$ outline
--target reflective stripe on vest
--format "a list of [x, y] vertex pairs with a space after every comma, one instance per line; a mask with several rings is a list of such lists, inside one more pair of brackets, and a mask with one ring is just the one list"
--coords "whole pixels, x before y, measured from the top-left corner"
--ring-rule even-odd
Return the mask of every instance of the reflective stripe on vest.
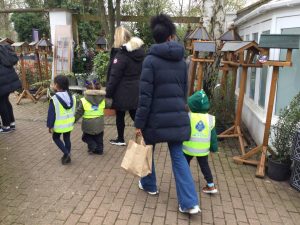
[[205, 156], [209, 154], [210, 145], [211, 131], [214, 128], [215, 124], [215, 120], [214, 116], [208, 114], [194, 113], [190, 113], [191, 133], [191, 137], [189, 141], [187, 141], [183, 142], [183, 150], [185, 154], [192, 156]]
[[105, 101], [106, 100], [102, 100], [102, 101], [98, 106], [94, 106], [84, 98], [81, 98], [81, 101], [84, 109], [84, 113], [83, 118], [95, 118], [100, 117], [104, 115]]
[[52, 98], [55, 109], [55, 121], [53, 130], [57, 133], [64, 133], [72, 131], [74, 127], [75, 118], [76, 100], [75, 96], [72, 96], [73, 100], [73, 107], [70, 109], [65, 109], [59, 101], [55, 94]]

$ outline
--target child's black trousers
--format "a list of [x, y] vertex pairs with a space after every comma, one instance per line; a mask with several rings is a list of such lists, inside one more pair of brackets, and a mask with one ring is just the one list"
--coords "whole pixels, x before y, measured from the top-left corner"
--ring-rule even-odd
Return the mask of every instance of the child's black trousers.
[[89, 151], [93, 151], [95, 152], [102, 153], [103, 151], [103, 138], [104, 132], [101, 133], [96, 135], [92, 135], [85, 133], [84, 132], [82, 138], [83, 142], [87, 143]]
[[[201, 170], [207, 183], [213, 183], [213, 178], [209, 165], [208, 160], [208, 156], [202, 156], [200, 157], [196, 157]], [[193, 156], [190, 156], [186, 154], [184, 154], [187, 160], [189, 165], [190, 165], [190, 161], [192, 160]]]

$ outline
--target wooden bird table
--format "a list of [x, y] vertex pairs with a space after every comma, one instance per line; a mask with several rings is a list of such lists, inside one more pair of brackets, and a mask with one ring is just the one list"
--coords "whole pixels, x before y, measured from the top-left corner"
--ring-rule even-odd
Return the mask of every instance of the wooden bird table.
[[[273, 110], [276, 91], [276, 87], [279, 74], [279, 67], [292, 67], [292, 49], [299, 49], [300, 35], [262, 35], [260, 41], [259, 47], [262, 48], [261, 53], [264, 55], [269, 57], [269, 51], [271, 48], [282, 49], [287, 49], [286, 59], [285, 61], [273, 60], [268, 60], [262, 64], [265, 66], [272, 66], [273, 70], [267, 111], [265, 128], [264, 132], [263, 143], [245, 154], [238, 156], [233, 157], [233, 159], [236, 163], [243, 164], [243, 163], [257, 166], [256, 175], [258, 177], [263, 178], [265, 174], [265, 164], [267, 151], [273, 154], [274, 153], [268, 146]], [[254, 160], [249, 158], [257, 154], [261, 154], [259, 160]]]
[[[242, 68], [242, 72], [240, 80], [240, 85], [238, 101], [235, 120], [234, 125], [225, 131], [218, 135], [219, 138], [238, 138], [239, 140], [241, 154], [244, 155], [245, 153], [245, 149], [244, 145], [243, 134], [241, 128], [241, 120], [243, 104], [247, 78], [247, 72], [249, 67], [261, 67], [261, 64], [256, 63], [255, 60], [256, 56], [259, 54], [259, 50], [258, 46], [256, 42], [236, 41], [230, 41], [225, 43], [221, 51], [224, 52], [222, 63], [225, 67], [230, 68], [228, 67], [234, 68], [233, 70], [236, 77], [237, 69], [240, 65]], [[226, 78], [228, 73], [228, 69], [224, 70], [225, 74], [224, 81]]]
[[24, 58], [24, 54], [27, 54], [29, 51], [29, 44], [26, 42], [15, 42], [17, 43], [13, 43], [12, 46], [19, 57], [20, 61], [20, 70], [22, 85], [23, 92], [20, 94], [16, 104], [20, 104], [20, 103], [23, 98], [27, 98], [31, 99], [35, 104], [36, 102], [36, 100], [29, 90], [29, 86], [27, 82], [26, 73], [25, 63]]

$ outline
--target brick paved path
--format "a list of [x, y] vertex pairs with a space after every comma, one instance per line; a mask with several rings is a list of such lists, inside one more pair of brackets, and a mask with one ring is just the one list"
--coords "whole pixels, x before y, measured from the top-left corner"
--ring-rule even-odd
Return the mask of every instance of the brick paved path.
[[[72, 164], [67, 166], [61, 166], [60, 161], [61, 154], [54, 145], [45, 127], [45, 117], [48, 103], [41, 102], [34, 104], [23, 100], [21, 106], [14, 106], [17, 120], [17, 132], [0, 136], [0, 224], [27, 224], [31, 225], [54, 224], [130, 224], [230, 224], [300, 224], [300, 193], [291, 188], [287, 182], [275, 182], [268, 179], [258, 179], [254, 177], [255, 167], [235, 165], [230, 157], [238, 153], [235, 142], [224, 141], [220, 143], [220, 154], [209, 161], [220, 193], [212, 196], [200, 193], [201, 186], [205, 183], [194, 159], [191, 165], [193, 174], [201, 200], [202, 214], [190, 217], [178, 212], [174, 179], [171, 172], [170, 158], [165, 144], [158, 146], [155, 153], [155, 159], [157, 167], [157, 177], [160, 193], [158, 197], [149, 196], [137, 187], [138, 179], [124, 172], [120, 167], [125, 148], [108, 145], [108, 140], [116, 135], [116, 130], [113, 125], [113, 118], [107, 118], [105, 132], [105, 154], [101, 156], [88, 155], [86, 147], [80, 140], [81, 135], [80, 124], [76, 125], [75, 130], [72, 134]], [[126, 140], [132, 138], [133, 128], [126, 128]], [[127, 123], [132, 124], [128, 119]]]

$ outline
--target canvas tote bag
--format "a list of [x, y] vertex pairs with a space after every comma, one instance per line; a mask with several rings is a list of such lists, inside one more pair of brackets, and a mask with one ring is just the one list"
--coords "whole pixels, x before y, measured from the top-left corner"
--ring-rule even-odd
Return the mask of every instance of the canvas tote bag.
[[153, 150], [152, 152], [153, 146], [151, 145], [145, 145], [143, 137], [136, 137], [136, 141], [130, 140], [123, 159], [121, 166], [124, 169], [128, 172], [134, 175], [140, 177], [142, 177], [146, 176], [152, 172], [152, 158]]

